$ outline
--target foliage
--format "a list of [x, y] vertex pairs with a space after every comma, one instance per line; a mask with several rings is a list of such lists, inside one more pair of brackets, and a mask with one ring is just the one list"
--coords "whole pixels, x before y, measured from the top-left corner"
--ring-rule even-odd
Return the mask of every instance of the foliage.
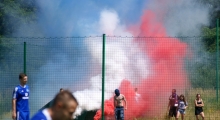
[[[16, 69], [19, 63], [18, 63], [16, 67], [15, 67], [11, 65], [16, 65], [14, 64], [9, 63], [12, 59], [16, 61], [17, 58], [12, 58], [8, 59], [7, 57], [11, 55], [16, 48], [15, 47], [14, 39], [11, 38], [14, 34], [21, 26], [22, 25], [27, 24], [31, 22], [36, 20], [36, 11], [37, 9], [34, 3], [34, 0], [0, 0], [0, 71], [1, 79], [5, 79], [4, 76], [5, 71], [9, 71], [11, 72], [14, 70], [19, 70], [17, 69]], [[6, 110], [4, 106], [8, 105], [8, 103], [11, 103], [11, 98], [12, 97], [7, 97], [12, 94], [12, 87], [8, 86], [6, 87], [10, 87], [10, 89], [4, 88], [3, 87], [0, 93], [0, 117], [5, 111], [9, 111], [12, 107], [8, 107]], [[6, 83], [2, 83], [1, 86], [2, 88], [3, 84], [8, 84]], [[20, 54], [16, 54], [16, 56]]]
[[[212, 28], [212, 29], [207, 27], [203, 27], [202, 30], [202, 35], [204, 36], [203, 39], [204, 45], [205, 43], [206, 51], [207, 51], [211, 53], [217, 52], [216, 51], [216, 38], [217, 40], [216, 34], [217, 30], [216, 32], [216, 28]], [[219, 36], [220, 34], [220, 30], [218, 30], [219, 32]], [[220, 42], [220, 37], [219, 39], [219, 44]]]
[[216, 26], [216, 19], [219, 18], [220, 18], [220, 6], [219, 8], [220, 4], [220, 1], [218, 0], [197, 0], [199, 4], [200, 3], [203, 4], [208, 7], [210, 8], [210, 15], [209, 13], [210, 17], [209, 15], [210, 20], [210, 24], [211, 23], [209, 27], [211, 28], [215, 28]]
[[30, 23], [32, 21], [36, 20], [36, 7], [33, 0], [0, 0], [0, 62], [4, 57], [4, 53], [5, 53], [9, 52], [12, 47], [7, 43], [10, 41], [6, 40], [2, 40], [1, 38], [5, 37], [9, 37], [13, 36], [17, 29], [22, 25]]
[[199, 63], [193, 66], [194, 68], [195, 69], [188, 70], [189, 78], [191, 82], [192, 87], [195, 88], [201, 88], [205, 89], [216, 88], [216, 60], [214, 58], [216, 57], [210, 57], [207, 61], [209, 62]]
[[13, 32], [15, 32], [18, 27], [19, 29], [19, 25], [21, 25], [25, 23], [28, 23], [33, 20], [36, 19], [35, 17], [36, 8], [34, 5], [34, 1], [32, 0], [1, 0], [0, 3], [0, 35], [3, 36], [9, 36], [13, 34]]

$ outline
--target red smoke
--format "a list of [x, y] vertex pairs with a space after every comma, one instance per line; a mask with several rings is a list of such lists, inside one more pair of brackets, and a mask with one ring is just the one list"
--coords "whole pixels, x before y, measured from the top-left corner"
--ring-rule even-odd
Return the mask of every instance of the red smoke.
[[[150, 60], [151, 65], [149, 69], [151, 70], [150, 74], [147, 78], [142, 80], [137, 86], [138, 90], [141, 95], [141, 100], [137, 103], [135, 100], [134, 86], [127, 80], [124, 80], [121, 84], [119, 89], [121, 93], [125, 95], [128, 103], [128, 108], [125, 112], [125, 119], [128, 119], [136, 117], [146, 117], [162, 115], [165, 111], [168, 103], [168, 99], [172, 89], [184, 90], [187, 84], [187, 78], [186, 73], [184, 69], [184, 59], [186, 56], [187, 44], [182, 42], [176, 38], [169, 38], [167, 36], [165, 28], [154, 13], [150, 11], [146, 11], [142, 17], [140, 27], [133, 27], [139, 29], [131, 29], [135, 36], [140, 36], [153, 37], [151, 38], [140, 38], [135, 39], [136, 42], [141, 43], [140, 46], [145, 54]], [[114, 111], [113, 102], [112, 98], [109, 100], [105, 101], [105, 116], [114, 116]], [[98, 120], [101, 116], [101, 111], [99, 110], [94, 118], [96, 120]], [[164, 38], [159, 37], [166, 37], [168, 38]], [[136, 32], [139, 31], [139, 33]], [[178, 95], [179, 94], [177, 90]]]
[[[104, 115], [108, 117], [108, 118], [111, 117], [111, 119], [114, 114], [114, 110], [113, 99], [111, 98], [110, 100], [106, 100], [104, 106]], [[98, 110], [94, 118], [94, 120], [99, 120], [101, 117], [101, 110]], [[106, 120], [106, 118], [104, 119]]]

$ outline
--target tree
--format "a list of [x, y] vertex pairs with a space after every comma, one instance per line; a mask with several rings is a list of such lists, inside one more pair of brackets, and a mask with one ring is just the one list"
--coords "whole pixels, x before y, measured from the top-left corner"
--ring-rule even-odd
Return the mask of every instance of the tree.
[[0, 36], [6, 36], [8, 37], [14, 33], [19, 26], [20, 25], [23, 23], [27, 23], [36, 19], [35, 12], [36, 14], [36, 8], [33, 0], [1, 0], [0, 5]]
[[208, 7], [210, 8], [210, 15], [209, 13], [210, 17], [210, 23], [211, 23], [209, 27], [211, 28], [215, 28], [216, 26], [216, 19], [219, 18], [220, 18], [220, 10], [219, 5], [220, 7], [220, 1], [218, 0], [196, 0], [200, 3], [203, 4]]
[[12, 37], [14, 33], [22, 24], [27, 24], [32, 21], [36, 20], [36, 12], [37, 8], [34, 3], [34, 0], [0, 0], [0, 62], [4, 57], [4, 53], [7, 53], [11, 48], [9, 44], [6, 44], [12, 39], [3, 39], [1, 38], [8, 37]]
[[[212, 29], [207, 27], [203, 27], [202, 30], [203, 37], [203, 41], [205, 45], [207, 51], [211, 53], [217, 52], [216, 51], [216, 28], [212, 28]], [[219, 34], [220, 36], [220, 31]]]
[[[4, 66], [2, 65], [6, 66], [8, 65], [4, 62], [7, 61], [5, 58], [8, 53], [13, 50], [14, 46], [10, 43], [14, 40], [10, 37], [13, 37], [13, 35], [20, 26], [20, 25], [27, 24], [30, 22], [35, 21], [36, 19], [36, 7], [34, 3], [34, 0], [0, 0], [0, 68]], [[10, 97], [7, 96], [11, 94], [11, 89], [9, 90], [5, 88], [2, 88], [0, 94], [0, 116], [11, 109], [11, 107], [5, 107], [8, 106], [8, 102], [10, 101]], [[0, 69], [0, 73], [2, 76], [4, 71], [12, 70], [11, 68], [7, 67], [4, 68], [6, 69]], [[2, 85], [4, 83], [1, 83], [1, 87]]]
[[209, 15], [210, 20], [210, 24], [209, 26], [205, 26], [201, 28], [203, 39], [203, 41], [205, 45], [207, 51], [211, 53], [216, 52], [216, 21], [219, 17], [220, 19], [220, 1], [218, 0], [197, 0], [199, 5], [199, 3], [205, 5], [207, 7], [209, 7], [210, 11]]

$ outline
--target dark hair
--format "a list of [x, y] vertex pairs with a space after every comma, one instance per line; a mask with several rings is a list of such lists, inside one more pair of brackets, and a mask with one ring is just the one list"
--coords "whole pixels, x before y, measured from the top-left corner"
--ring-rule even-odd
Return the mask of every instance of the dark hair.
[[200, 95], [201, 98], [201, 95], [198, 93], [197, 92], [196, 97], [198, 97]]
[[186, 106], [186, 102], [185, 97], [182, 93], [179, 97], [179, 100], [182, 96], [183, 98], [184, 103]]
[[176, 92], [176, 89], [171, 89], [175, 92]]
[[68, 102], [68, 101], [72, 100], [76, 102], [78, 106], [78, 102], [71, 92], [67, 90], [62, 90], [64, 91], [60, 92], [55, 96], [54, 101], [52, 105], [52, 107], [56, 105], [60, 102], [65, 106], [63, 107], [66, 107]]
[[27, 76], [25, 73], [20, 73], [19, 75], [19, 79], [22, 79]]
[[120, 91], [117, 89], [115, 89], [115, 93], [117, 97], [118, 96], [120, 95]]

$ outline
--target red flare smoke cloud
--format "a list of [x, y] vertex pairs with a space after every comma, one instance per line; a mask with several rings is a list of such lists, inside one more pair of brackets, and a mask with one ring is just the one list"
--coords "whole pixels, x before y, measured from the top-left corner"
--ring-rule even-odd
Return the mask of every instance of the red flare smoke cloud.
[[[142, 80], [137, 86], [138, 90], [142, 97], [138, 104], [135, 101], [135, 96], [134, 87], [128, 80], [124, 80], [121, 84], [119, 89], [122, 94], [124, 94], [127, 100], [128, 106], [127, 110], [125, 110], [125, 119], [136, 118], [145, 116], [146, 117], [152, 116], [159, 115], [165, 111], [166, 111], [165, 107], [167, 106], [168, 102], [169, 95], [172, 89], [179, 89], [184, 90], [187, 84], [187, 77], [186, 73], [184, 69], [184, 59], [186, 56], [187, 48], [187, 44], [183, 42], [176, 38], [158, 38], [161, 37], [167, 37], [165, 28], [162, 23], [158, 21], [156, 16], [153, 12], [149, 11], [145, 11], [144, 15], [142, 17], [140, 27], [134, 27], [132, 30], [135, 36], [142, 36], [151, 37], [153, 38], [135, 39], [135, 42], [141, 43], [141, 47], [143, 51], [150, 60], [151, 65], [150, 66], [151, 74], [147, 78]], [[106, 117], [114, 117], [114, 113], [113, 98], [105, 101], [105, 106], [104, 113]], [[99, 110], [95, 116], [93, 120], [99, 120], [101, 116], [101, 110]], [[139, 29], [134, 29], [134, 28], [138, 28]], [[139, 33], [136, 32], [139, 31]]]

